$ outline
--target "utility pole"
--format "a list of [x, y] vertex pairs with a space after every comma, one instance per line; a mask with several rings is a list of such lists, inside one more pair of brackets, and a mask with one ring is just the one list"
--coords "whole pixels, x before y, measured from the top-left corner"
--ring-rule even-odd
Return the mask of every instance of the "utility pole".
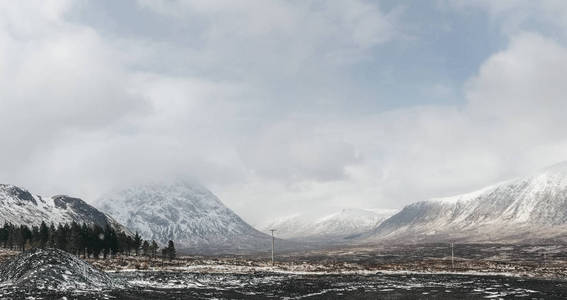
[[272, 239], [272, 255], [271, 257], [272, 261], [272, 265], [274, 265], [274, 248], [275, 242], [274, 233], [276, 230], [274, 229], [269, 230], [271, 231]]
[[452, 241], [451, 246], [451, 264], [453, 270], [454, 268], [454, 244]]

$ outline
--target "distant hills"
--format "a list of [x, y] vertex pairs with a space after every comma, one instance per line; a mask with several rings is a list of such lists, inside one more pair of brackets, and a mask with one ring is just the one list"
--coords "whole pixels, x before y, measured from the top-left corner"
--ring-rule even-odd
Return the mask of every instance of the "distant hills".
[[306, 215], [293, 215], [288, 217], [277, 219], [276, 221], [260, 226], [265, 232], [271, 229], [277, 229], [276, 233], [278, 237], [286, 239], [303, 240], [308, 240], [312, 242], [342, 244], [347, 243], [351, 243], [353, 238], [359, 235], [374, 229], [382, 222], [395, 213], [397, 210], [373, 210], [349, 208], [338, 212], [320, 217], [313, 217]]

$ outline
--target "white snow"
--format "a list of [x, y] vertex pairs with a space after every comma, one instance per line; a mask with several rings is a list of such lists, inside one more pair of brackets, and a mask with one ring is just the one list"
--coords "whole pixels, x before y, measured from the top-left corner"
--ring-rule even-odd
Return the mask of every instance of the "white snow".
[[515, 179], [502, 182], [471, 193], [419, 202], [407, 206], [397, 214], [384, 222], [378, 227], [371, 239], [391, 238], [414, 239], [455, 239], [479, 242], [496, 240], [519, 241], [526, 239], [532, 239], [551, 238], [563, 236], [567, 225], [567, 162], [540, 171], [530, 176]]
[[109, 213], [133, 232], [138, 232], [144, 239], [153, 240], [163, 245], [170, 240], [175, 241], [177, 249], [226, 249], [230, 250], [264, 248], [269, 246], [270, 238], [266, 235], [254, 229], [228, 208], [213, 194], [205, 188], [199, 185], [180, 181], [166, 184], [151, 184], [129, 188], [106, 195], [98, 201], [100, 209]]
[[375, 228], [383, 221], [396, 212], [396, 210], [388, 210], [384, 209], [380, 210], [362, 209], [348, 208], [332, 214], [318, 217], [314, 217], [302, 214], [295, 214], [287, 217], [281, 218], [273, 222], [259, 226], [263, 231], [267, 231], [271, 229], [276, 229], [277, 237], [286, 238], [303, 239], [307, 238], [323, 240], [331, 240], [340, 239], [366, 232]]
[[43, 197], [38, 195], [34, 195], [24, 189], [12, 185], [4, 184], [0, 184], [0, 227], [5, 223], [10, 223], [17, 225], [39, 226], [43, 220], [48, 225], [51, 223], [55, 224], [68, 223], [75, 221], [79, 223], [96, 224], [104, 226], [107, 222], [123, 230], [123, 228], [110, 217], [97, 210], [80, 199], [64, 196]]

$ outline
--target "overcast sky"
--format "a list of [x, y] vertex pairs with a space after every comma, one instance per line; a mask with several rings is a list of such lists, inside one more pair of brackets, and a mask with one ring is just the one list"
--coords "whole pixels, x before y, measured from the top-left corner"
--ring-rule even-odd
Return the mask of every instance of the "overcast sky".
[[0, 0], [0, 182], [20, 185], [36, 193], [48, 195], [67, 193], [94, 203], [101, 194], [118, 187], [151, 180], [190, 178], [207, 186], [229, 206], [252, 224], [303, 211], [331, 212], [346, 207], [373, 208], [400, 208], [405, 204], [433, 197], [462, 193], [567, 160], [567, 0], [465, 1], [450, 0], [426, 1], [308, 1], [138, 0], [64, 1], [48, 0], [26, 1]]

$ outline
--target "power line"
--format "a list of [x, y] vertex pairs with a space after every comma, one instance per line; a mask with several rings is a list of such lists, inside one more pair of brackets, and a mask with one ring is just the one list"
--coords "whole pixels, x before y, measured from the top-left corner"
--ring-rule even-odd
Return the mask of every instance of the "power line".
[[453, 270], [454, 268], [454, 243], [451, 243], [451, 264]]
[[274, 248], [275, 242], [274, 233], [276, 230], [274, 229], [269, 230], [271, 231], [272, 239], [272, 255], [271, 257], [272, 261], [272, 265], [274, 265]]

